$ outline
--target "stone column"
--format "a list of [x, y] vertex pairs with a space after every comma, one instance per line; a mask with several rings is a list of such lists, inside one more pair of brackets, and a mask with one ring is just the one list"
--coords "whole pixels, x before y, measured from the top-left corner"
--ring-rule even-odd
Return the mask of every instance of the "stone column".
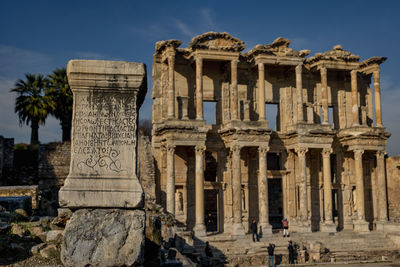
[[331, 173], [331, 169], [330, 160], [331, 150], [330, 148], [328, 149], [323, 149], [322, 153], [323, 163], [323, 176], [324, 184], [323, 188], [324, 194], [324, 208], [325, 220], [323, 225], [321, 225], [321, 231], [326, 232], [336, 232], [336, 226], [333, 222], [332, 211], [332, 196]]
[[297, 111], [298, 115], [297, 116], [297, 120], [298, 122], [302, 122], [304, 121], [303, 106], [303, 98], [302, 79], [302, 64], [298, 64], [295, 69], [296, 75], [296, 81], [297, 101]]
[[272, 227], [269, 223], [268, 196], [268, 188], [267, 165], [267, 157], [268, 147], [259, 147], [259, 162], [258, 185], [258, 190], [259, 218], [259, 222], [263, 233], [272, 233]]
[[232, 171], [233, 175], [232, 179], [233, 199], [233, 218], [232, 235], [243, 235], [245, 234], [242, 222], [242, 199], [241, 194], [242, 196], [241, 183], [241, 159], [240, 157], [241, 147], [235, 144], [232, 148]]
[[202, 78], [203, 74], [202, 72], [203, 66], [203, 59], [199, 57], [197, 57], [195, 61], [196, 61], [196, 119], [198, 120], [202, 120], [204, 119], [203, 114], [203, 82]]
[[231, 119], [233, 120], [237, 120], [239, 119], [238, 112], [238, 96], [237, 77], [237, 69], [238, 59], [237, 61], [236, 59], [231, 61], [231, 95], [232, 93], [231, 102]]
[[380, 73], [379, 69], [373, 72], [374, 82], [374, 90], [375, 96], [374, 94], [375, 102], [375, 108], [376, 122], [376, 126], [378, 127], [382, 127], [382, 115], [380, 89]]
[[298, 148], [297, 151], [299, 159], [300, 171], [301, 188], [300, 205], [300, 216], [302, 221], [305, 222], [308, 220], [308, 206], [307, 187], [307, 183], [306, 162], [306, 154], [308, 150], [307, 148]]
[[351, 73], [351, 85], [352, 105], [352, 113], [353, 121], [352, 126], [358, 126], [359, 124], [359, 116], [358, 99], [358, 95], [357, 74], [357, 70], [352, 70]]
[[195, 156], [196, 162], [195, 169], [196, 167], [195, 180], [195, 213], [196, 223], [194, 229], [196, 236], [206, 236], [206, 228], [204, 222], [204, 164], [204, 156], [205, 146], [195, 146]]
[[264, 120], [266, 119], [265, 108], [265, 76], [264, 63], [258, 63], [258, 80], [259, 84], [258, 88], [259, 92], [258, 97], [258, 103], [259, 121]]
[[168, 118], [172, 119], [175, 118], [175, 93], [174, 76], [174, 72], [175, 56], [173, 55], [169, 55], [168, 58], [168, 75], [169, 79], [168, 88]]
[[365, 203], [364, 180], [363, 173], [362, 156], [365, 150], [357, 149], [355, 151], [354, 149], [355, 171], [356, 184], [357, 204], [357, 221], [355, 221], [353, 226], [355, 231], [361, 231], [359, 232], [369, 231], [368, 226], [370, 225], [366, 222], [365, 217]]
[[377, 161], [377, 180], [378, 195], [379, 201], [378, 205], [379, 215], [379, 221], [381, 222], [385, 222], [388, 220], [387, 207], [387, 198], [386, 189], [385, 168], [385, 163], [384, 158], [385, 152], [383, 151], [377, 151], [376, 155]]
[[167, 145], [167, 169], [166, 190], [166, 211], [172, 214], [175, 214], [175, 163], [174, 159], [175, 155], [175, 146], [171, 144]]
[[321, 87], [322, 107], [322, 124], [329, 124], [329, 120], [328, 103], [328, 97], [327, 78], [327, 69], [324, 67], [323, 66], [320, 70], [321, 78]]

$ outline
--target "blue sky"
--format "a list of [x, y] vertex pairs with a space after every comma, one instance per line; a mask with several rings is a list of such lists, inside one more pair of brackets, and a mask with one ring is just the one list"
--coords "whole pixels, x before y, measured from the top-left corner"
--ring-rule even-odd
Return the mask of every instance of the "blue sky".
[[[9, 92], [16, 80], [23, 77], [25, 73], [39, 73], [48, 74], [56, 68], [66, 66], [69, 59], [99, 59], [133, 61], [146, 63], [148, 71], [149, 91], [140, 112], [141, 118], [151, 118], [151, 67], [155, 41], [170, 39], [181, 39], [185, 48], [193, 36], [209, 31], [225, 31], [245, 42], [247, 50], [258, 44], [266, 44], [281, 36], [291, 39], [291, 47], [295, 49], [310, 49], [312, 54], [326, 51], [338, 44], [364, 59], [374, 56], [385, 56], [390, 59], [382, 65], [381, 82], [383, 113], [383, 123], [392, 134], [388, 144], [388, 152], [392, 155], [400, 153], [400, 73], [398, 66], [400, 62], [400, 20], [399, 16], [400, 1], [203, 1], [40, 1], [10, 1], [2, 0], [0, 6], [0, 135], [16, 138], [16, 142], [30, 142], [30, 128], [26, 126], [20, 127], [14, 111], [14, 95]], [[38, 129], [41, 142], [57, 141], [61, 139], [61, 132], [58, 121], [50, 117], [43, 128]]]

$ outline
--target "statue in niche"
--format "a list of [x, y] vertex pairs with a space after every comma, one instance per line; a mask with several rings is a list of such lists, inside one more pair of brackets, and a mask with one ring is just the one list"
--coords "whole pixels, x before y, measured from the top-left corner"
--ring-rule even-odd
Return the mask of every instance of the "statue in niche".
[[179, 190], [176, 194], [177, 203], [176, 201], [177, 206], [176, 209], [177, 213], [183, 213], [183, 193], [180, 191]]

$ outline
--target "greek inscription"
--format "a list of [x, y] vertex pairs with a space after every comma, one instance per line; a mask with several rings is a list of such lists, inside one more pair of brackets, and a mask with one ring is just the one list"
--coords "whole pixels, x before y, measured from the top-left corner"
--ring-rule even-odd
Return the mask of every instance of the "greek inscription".
[[121, 163], [120, 157], [123, 150], [130, 146], [136, 147], [136, 108], [135, 97], [128, 95], [117, 95], [109, 93], [90, 93], [92, 94], [78, 96], [75, 106], [74, 119], [74, 132], [73, 137], [74, 149], [73, 153], [77, 156], [76, 167], [83, 172], [88, 171], [93, 174], [98, 175], [100, 171], [110, 171], [114, 173], [126, 172]]

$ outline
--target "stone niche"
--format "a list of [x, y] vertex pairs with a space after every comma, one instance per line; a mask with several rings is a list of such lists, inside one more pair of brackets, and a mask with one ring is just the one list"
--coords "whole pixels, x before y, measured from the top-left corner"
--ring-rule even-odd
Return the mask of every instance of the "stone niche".
[[137, 128], [137, 112], [144, 99], [147, 88], [145, 64], [140, 63], [93, 60], [72, 60], [68, 63], [67, 70], [68, 79], [74, 97], [72, 131], [71, 157], [70, 170], [64, 185], [59, 192], [59, 206], [72, 208], [89, 207], [116, 208], [139, 208], [143, 206], [143, 191], [136, 174]]

